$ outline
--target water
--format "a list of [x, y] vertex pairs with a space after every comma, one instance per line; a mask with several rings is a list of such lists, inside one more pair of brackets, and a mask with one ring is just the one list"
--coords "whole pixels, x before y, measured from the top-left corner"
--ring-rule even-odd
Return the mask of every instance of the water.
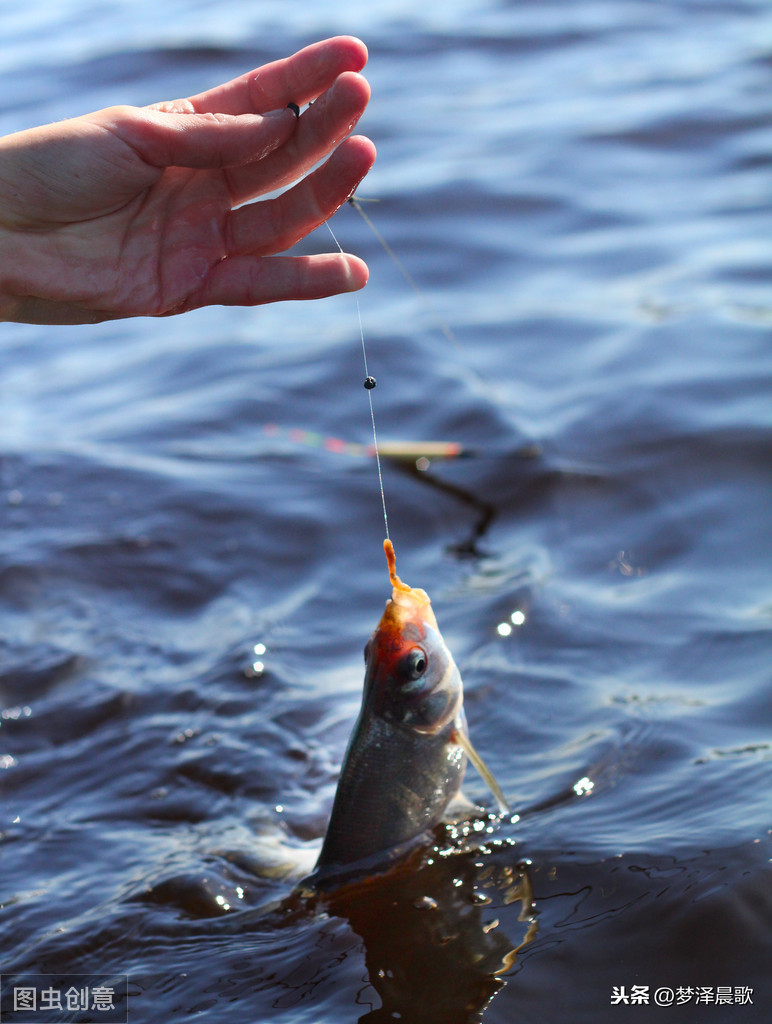
[[[386, 461], [383, 480], [401, 577], [430, 591], [441, 627], [465, 678], [470, 733], [522, 817], [440, 858], [427, 847], [402, 875], [330, 907], [307, 905], [266, 864], [314, 859], [362, 687], [362, 649], [389, 593], [381, 546], [383, 527], [374, 462], [298, 442], [295, 429], [367, 444], [370, 427], [353, 297], [251, 310], [213, 308], [176, 319], [54, 329], [2, 324], [0, 378], [0, 963], [3, 971], [128, 973], [131, 1024], [182, 1017], [260, 1021], [594, 1021], [765, 1022], [769, 1016], [771, 806], [769, 421], [772, 111], [772, 16], [765, 0], [728, 2], [376, 3], [281, 6], [267, 2], [49, 3], [0, 7], [0, 130], [8, 131], [125, 100], [140, 103], [192, 93], [330, 33], [353, 32], [368, 42], [373, 101], [361, 128], [375, 139], [380, 159], [359, 194], [380, 200], [367, 208], [424, 292], [418, 299], [350, 207], [333, 221], [343, 246], [367, 258], [373, 275], [361, 301], [380, 437], [460, 441], [468, 456], [421, 471]], [[612, 1005], [614, 987], [647, 986], [648, 1003]], [[655, 990], [672, 988], [675, 1006], [654, 1005]], [[467, 792], [486, 801], [485, 786], [471, 773]], [[332, 248], [323, 229], [302, 250]]]

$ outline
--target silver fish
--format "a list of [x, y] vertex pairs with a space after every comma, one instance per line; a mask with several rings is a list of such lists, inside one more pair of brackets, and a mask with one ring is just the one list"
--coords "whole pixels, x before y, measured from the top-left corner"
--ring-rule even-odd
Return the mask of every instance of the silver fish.
[[473, 808], [460, 792], [468, 758], [475, 765], [495, 796], [502, 814], [510, 810], [498, 784], [470, 742], [463, 707], [463, 687], [460, 673], [440, 633], [427, 592], [404, 584], [397, 575], [393, 546], [388, 539], [384, 544], [393, 590], [382, 617], [365, 649], [366, 671], [361, 709], [346, 751], [327, 832], [316, 870], [317, 878], [362, 870], [393, 860], [439, 822], [453, 817], [453, 804]]

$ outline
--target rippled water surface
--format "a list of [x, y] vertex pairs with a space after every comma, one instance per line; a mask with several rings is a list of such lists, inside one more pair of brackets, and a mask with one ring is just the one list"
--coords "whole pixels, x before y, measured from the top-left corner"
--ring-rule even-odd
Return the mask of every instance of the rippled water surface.
[[[371, 215], [422, 290], [418, 298], [351, 207], [333, 221], [342, 245], [368, 259], [372, 280], [360, 298], [381, 439], [459, 441], [466, 456], [420, 469], [385, 459], [384, 483], [401, 576], [428, 591], [465, 680], [471, 734], [521, 815], [513, 824], [484, 822], [472, 837], [440, 835], [393, 876], [322, 905], [304, 899], [276, 865], [312, 863], [327, 821], [340, 763], [362, 690], [362, 649], [388, 596], [375, 465], [367, 456], [323, 449], [318, 434], [366, 445], [370, 429], [354, 298], [71, 328], [0, 325], [0, 960], [1, 971], [128, 973], [131, 1021], [336, 1022], [598, 1021], [759, 1022], [770, 1020], [772, 701], [770, 685], [769, 371], [772, 322], [772, 12], [766, 0], [361, 3], [259, 2], [48, 2], [0, 7], [0, 130], [5, 132], [121, 101], [141, 103], [192, 93], [326, 35], [350, 31], [368, 42], [373, 101], [361, 127], [379, 146], [378, 164], [361, 189]], [[645, 986], [649, 1003], [613, 1005], [614, 989]], [[470, 772], [468, 795], [489, 802], [484, 785]], [[331, 242], [321, 230], [303, 248], [322, 252]]]

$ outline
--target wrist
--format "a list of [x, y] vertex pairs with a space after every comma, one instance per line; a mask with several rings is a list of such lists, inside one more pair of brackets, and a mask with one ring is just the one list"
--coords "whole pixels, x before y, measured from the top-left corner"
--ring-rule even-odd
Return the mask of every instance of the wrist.
[[0, 224], [0, 322], [12, 321], [16, 319], [14, 314], [18, 304], [18, 299], [12, 288], [11, 277], [13, 262], [13, 254], [8, 232]]
[[24, 262], [20, 241], [25, 236], [19, 234], [17, 212], [24, 199], [22, 190], [15, 184], [19, 177], [15, 158], [18, 140], [24, 137], [25, 132], [0, 137], [0, 322], [18, 321], [21, 304], [20, 300], [19, 283], [23, 278], [21, 269]]

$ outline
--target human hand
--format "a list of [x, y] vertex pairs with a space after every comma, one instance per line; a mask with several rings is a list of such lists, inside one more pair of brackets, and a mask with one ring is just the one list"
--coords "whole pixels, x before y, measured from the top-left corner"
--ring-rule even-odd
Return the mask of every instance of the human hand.
[[[163, 316], [211, 304], [252, 305], [287, 299], [312, 299], [364, 287], [368, 267], [356, 257], [339, 253], [299, 257], [277, 256], [327, 219], [351, 195], [376, 158], [368, 138], [347, 137], [368, 104], [370, 87], [357, 73], [368, 59], [364, 44], [350, 36], [323, 41], [196, 96], [146, 107], [117, 106], [54, 124], [19, 132], [0, 139], [0, 320], [47, 324], [88, 323], [130, 316]], [[277, 198], [239, 205], [302, 178]], [[298, 119], [287, 104], [311, 104]], [[322, 166], [305, 177], [312, 165], [332, 153]]]

